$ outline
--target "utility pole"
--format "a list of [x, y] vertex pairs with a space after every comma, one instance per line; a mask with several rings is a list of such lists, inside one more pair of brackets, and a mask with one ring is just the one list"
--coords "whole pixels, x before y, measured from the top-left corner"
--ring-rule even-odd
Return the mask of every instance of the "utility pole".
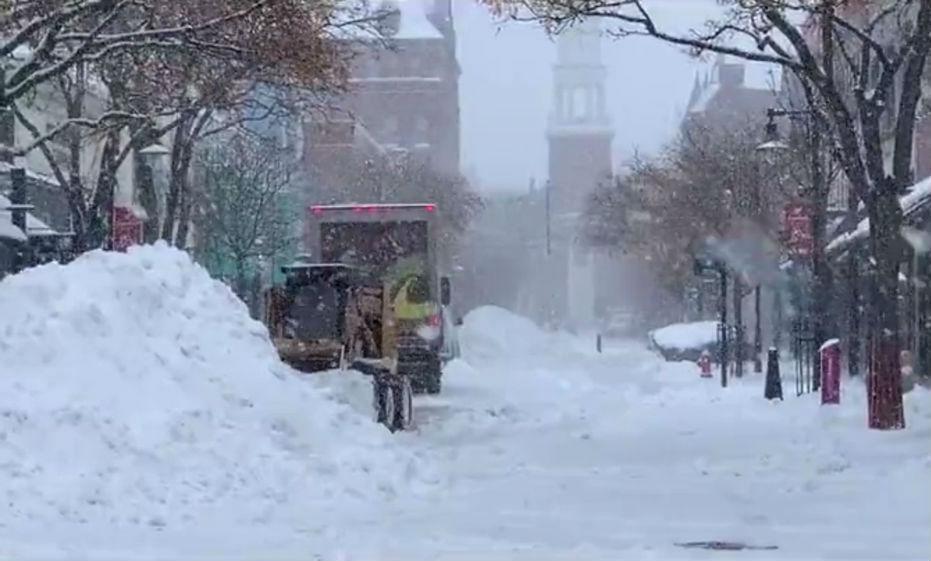
[[719, 266], [720, 282], [720, 325], [719, 329], [720, 343], [720, 365], [721, 387], [727, 387], [728, 347], [727, 306], [727, 275], [725, 266], [722, 262]]
[[551, 255], [551, 191], [552, 183], [548, 180], [545, 187], [545, 250], [547, 256]]
[[761, 285], [758, 283], [755, 288], [754, 305], [755, 324], [754, 343], [754, 373], [762, 373], [762, 367], [761, 354], [762, 350], [761, 323]]
[[735, 361], [735, 376], [739, 378], [743, 376], [745, 340], [742, 305], [744, 284], [739, 275], [735, 272], [732, 283], [735, 329], [734, 335], [735, 345], [734, 349]]

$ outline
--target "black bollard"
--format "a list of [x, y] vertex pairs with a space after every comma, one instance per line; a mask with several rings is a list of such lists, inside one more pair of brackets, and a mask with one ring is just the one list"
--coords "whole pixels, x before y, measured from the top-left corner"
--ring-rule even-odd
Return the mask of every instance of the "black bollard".
[[778, 398], [783, 401], [783, 395], [781, 379], [779, 368], [778, 355], [778, 350], [774, 347], [769, 349], [768, 354], [767, 368], [766, 372], [764, 397], [769, 400]]

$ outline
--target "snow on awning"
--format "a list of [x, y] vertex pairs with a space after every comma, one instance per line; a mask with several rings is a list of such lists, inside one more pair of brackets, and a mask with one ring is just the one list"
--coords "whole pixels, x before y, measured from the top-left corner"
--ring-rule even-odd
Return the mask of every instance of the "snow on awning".
[[[906, 220], [931, 202], [931, 177], [929, 177], [910, 187], [908, 192], [899, 199], [903, 211], [903, 215]], [[825, 248], [826, 253], [830, 254], [844, 251], [852, 245], [869, 237], [870, 229], [870, 223], [868, 217], [861, 220], [855, 229], [834, 238]]]
[[23, 242], [27, 241], [27, 237], [20, 228], [16, 226], [4, 215], [0, 214], [0, 241], [5, 240], [11, 240], [17, 242]]
[[[28, 236], [49, 235], [56, 234], [56, 231], [31, 213], [27, 212], [26, 217], [26, 224]], [[20, 229], [13, 226], [11, 212], [7, 208], [12, 204], [6, 196], [0, 195], [0, 228], [2, 228], [4, 223], [10, 224], [10, 228], [14, 228], [21, 233]], [[20, 241], [25, 241], [26, 237], [25, 235]], [[12, 230], [6, 229], [8, 232]]]

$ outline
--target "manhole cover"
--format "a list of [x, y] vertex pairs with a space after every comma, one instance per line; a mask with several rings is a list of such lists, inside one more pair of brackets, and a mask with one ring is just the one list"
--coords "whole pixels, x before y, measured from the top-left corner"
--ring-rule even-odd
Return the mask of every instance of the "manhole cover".
[[761, 546], [755, 545], [751, 545], [739, 542], [715, 541], [695, 541], [691, 542], [676, 543], [675, 546], [686, 548], [726, 551], [755, 550], [776, 550], [779, 546], [771, 545]]

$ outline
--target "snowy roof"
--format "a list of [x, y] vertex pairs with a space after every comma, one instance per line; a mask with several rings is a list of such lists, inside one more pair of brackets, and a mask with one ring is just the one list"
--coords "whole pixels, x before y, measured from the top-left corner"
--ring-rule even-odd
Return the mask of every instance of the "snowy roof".
[[708, 105], [717, 94], [719, 90], [719, 84], [710, 84], [702, 91], [689, 111], [695, 113], [706, 111]]
[[[931, 176], [909, 188], [909, 192], [899, 198], [905, 219], [909, 217], [927, 204], [931, 202]], [[868, 216], [859, 222], [856, 229], [836, 237], [827, 245], [825, 251], [829, 254], [844, 250], [852, 244], [869, 236], [870, 230], [870, 224]]]
[[[38, 173], [27, 168], [26, 169], [26, 174], [28, 178], [55, 186], [59, 183], [51, 176], [44, 174]], [[0, 174], [7, 174], [14, 166], [6, 162], [0, 162]]]
[[383, 35], [377, 22], [359, 23], [378, 11], [397, 12], [399, 21], [397, 33], [391, 35], [385, 32], [385, 37], [392, 39], [410, 40], [415, 39], [443, 39], [443, 35], [427, 17], [427, 2], [423, 0], [385, 0], [376, 4], [373, 11], [361, 9], [357, 6], [348, 6], [337, 13], [337, 22], [342, 25], [338, 26], [335, 35], [340, 39], [367, 41], [377, 39]]
[[[0, 195], [0, 239], [5, 238], [20, 241], [25, 241], [26, 237], [21, 230], [13, 225], [11, 211], [5, 209], [12, 203], [6, 196]], [[30, 236], [54, 233], [54, 230], [41, 220], [36, 217], [31, 213], [27, 213], [27, 222], [26, 220], [27, 231]]]
[[719, 65], [739, 65], [743, 67], [744, 73], [742, 87], [747, 89], [774, 92], [780, 91], [782, 83], [782, 69], [779, 65], [744, 59], [733, 55], [719, 55], [715, 59], [710, 72], [710, 82], [702, 86], [696, 99], [689, 109], [690, 114], [704, 112], [720, 90], [720, 83], [718, 72]]
[[439, 31], [427, 17], [426, 10], [427, 6], [423, 0], [395, 0], [400, 12], [400, 24], [398, 32], [392, 37], [396, 39], [442, 39], [443, 35]]
[[754, 61], [744, 61], [745, 65], [745, 69], [744, 86], [748, 88], [769, 91], [780, 91], [782, 79], [782, 66]]

